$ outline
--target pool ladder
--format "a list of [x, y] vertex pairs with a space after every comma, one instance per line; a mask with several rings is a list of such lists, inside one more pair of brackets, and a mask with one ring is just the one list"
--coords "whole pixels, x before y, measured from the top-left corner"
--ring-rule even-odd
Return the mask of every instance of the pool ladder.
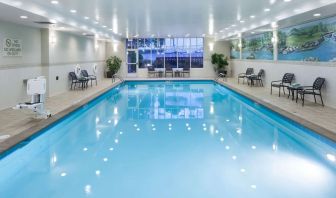
[[219, 74], [215, 79], [215, 81], [217, 81], [221, 78], [226, 79], [226, 75], [223, 73], [219, 73]]
[[124, 79], [120, 76], [116, 74], [115, 73], [112, 77], [112, 82], [114, 83], [116, 78], [120, 80], [122, 82], [124, 82]]

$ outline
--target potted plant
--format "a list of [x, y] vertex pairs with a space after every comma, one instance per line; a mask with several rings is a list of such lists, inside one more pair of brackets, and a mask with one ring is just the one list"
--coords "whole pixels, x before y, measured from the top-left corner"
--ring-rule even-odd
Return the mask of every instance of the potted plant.
[[119, 70], [121, 66], [122, 60], [116, 56], [113, 56], [109, 57], [106, 61], [107, 70], [108, 70], [106, 74], [107, 78], [112, 78], [112, 76], [116, 74]]
[[228, 58], [223, 55], [225, 54], [220, 54], [214, 53], [213, 55], [212, 53], [211, 59], [211, 63], [215, 66], [214, 68], [217, 73], [218, 74], [222, 73], [227, 74], [226, 66], [230, 65], [229, 64], [228, 62]]

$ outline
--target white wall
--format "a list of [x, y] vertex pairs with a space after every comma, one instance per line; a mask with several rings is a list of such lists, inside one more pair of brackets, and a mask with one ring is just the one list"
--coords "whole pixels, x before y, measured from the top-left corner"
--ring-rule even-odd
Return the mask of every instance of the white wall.
[[[48, 81], [48, 96], [52, 96], [69, 91], [69, 86], [68, 72], [73, 71], [75, 64], [80, 64], [82, 68], [87, 70], [91, 75], [93, 65], [98, 64], [98, 80], [104, 77], [105, 62], [107, 49], [106, 51], [106, 41], [99, 41], [97, 50], [95, 47], [95, 42], [93, 38], [73, 34], [64, 32], [53, 32], [47, 29], [34, 28], [7, 22], [0, 21], [0, 48], [2, 54], [3, 42], [4, 38], [22, 39], [22, 57], [4, 57], [0, 54], [0, 110], [11, 107], [20, 102], [24, 102], [30, 100], [26, 94], [26, 86], [23, 82], [24, 79], [34, 78], [42, 75], [47, 77]], [[54, 44], [49, 43], [51, 34], [57, 39]], [[55, 80], [57, 75], [60, 80]]]
[[260, 68], [265, 70], [265, 83], [267, 87], [271, 87], [270, 86], [271, 81], [278, 80], [282, 78], [283, 74], [288, 72], [295, 74], [295, 81], [300, 84], [309, 86], [312, 85], [316, 77], [321, 77], [326, 78], [326, 82], [325, 86], [323, 90], [323, 97], [326, 105], [336, 108], [336, 63], [311, 63], [303, 62], [281, 61], [267, 61], [245, 60], [232, 60], [231, 63], [233, 70], [234, 77], [240, 73], [244, 73], [247, 67], [253, 67], [256, 74]]
[[[93, 73], [93, 66], [95, 63], [98, 67], [98, 81], [103, 78], [106, 54], [106, 43], [102, 41], [98, 41], [98, 49], [95, 48], [95, 40], [92, 38], [72, 34], [64, 32], [54, 32], [50, 31], [48, 36], [54, 36], [57, 42], [49, 44], [49, 70], [48, 74], [49, 84], [49, 96], [53, 96], [68, 91], [70, 86], [70, 82], [68, 76], [69, 72], [73, 71], [76, 64], [80, 65], [82, 69], [86, 69], [90, 75]], [[55, 80], [58, 75], [59, 79]]]
[[[28, 99], [26, 95], [26, 87], [22, 80], [42, 75], [41, 56], [41, 33], [39, 29], [22, 26], [6, 22], [0, 21], [0, 86], [0, 109], [2, 109], [16, 105], [18, 102], [22, 102]], [[3, 53], [3, 42], [4, 38], [20, 39], [22, 43], [22, 57], [4, 57], [2, 53]]]

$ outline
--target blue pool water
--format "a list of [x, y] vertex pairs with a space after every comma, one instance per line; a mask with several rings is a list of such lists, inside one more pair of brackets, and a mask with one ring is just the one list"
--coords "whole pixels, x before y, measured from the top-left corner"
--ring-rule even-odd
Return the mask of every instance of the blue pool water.
[[226, 197], [230, 198], [245, 197], [278, 197], [333, 198], [336, 193], [336, 163], [333, 158], [336, 154], [336, 144], [323, 138], [229, 90], [210, 81], [199, 81], [185, 82], [128, 82], [105, 94], [69, 116], [31, 140], [24, 142], [9, 154], [0, 158], [0, 198], [17, 198], [59, 197], [63, 198], [86, 197], [138, 197], [143, 198]]

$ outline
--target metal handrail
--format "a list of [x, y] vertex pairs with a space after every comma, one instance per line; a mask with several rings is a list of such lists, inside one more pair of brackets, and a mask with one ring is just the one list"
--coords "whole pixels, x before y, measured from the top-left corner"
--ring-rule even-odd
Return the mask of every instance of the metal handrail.
[[112, 77], [112, 82], [115, 82], [115, 78], [117, 78], [122, 82], [124, 82], [124, 79], [120, 76], [116, 74], [115, 73]]

